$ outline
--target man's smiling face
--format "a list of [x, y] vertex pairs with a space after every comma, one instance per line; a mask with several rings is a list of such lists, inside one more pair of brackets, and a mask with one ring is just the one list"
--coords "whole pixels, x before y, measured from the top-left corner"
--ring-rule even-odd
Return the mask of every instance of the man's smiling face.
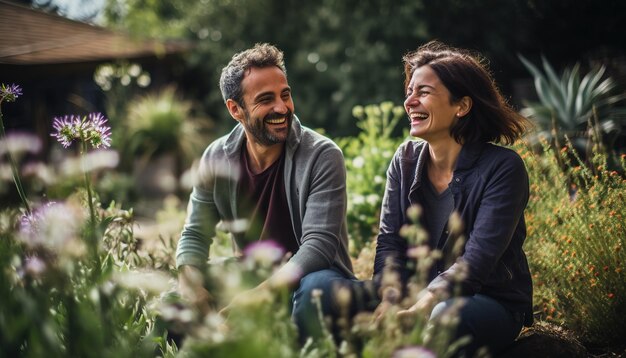
[[248, 138], [263, 146], [269, 146], [286, 141], [293, 118], [294, 106], [286, 76], [278, 67], [271, 66], [262, 68], [253, 67], [246, 73], [242, 82], [243, 96], [243, 115], [239, 122], [244, 126]]

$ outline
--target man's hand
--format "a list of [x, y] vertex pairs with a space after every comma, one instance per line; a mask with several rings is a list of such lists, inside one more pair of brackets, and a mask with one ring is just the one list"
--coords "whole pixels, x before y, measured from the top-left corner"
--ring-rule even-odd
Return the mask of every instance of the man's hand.
[[219, 314], [227, 316], [232, 309], [243, 306], [266, 302], [272, 300], [272, 292], [296, 287], [301, 277], [301, 270], [294, 264], [288, 262], [281, 267], [271, 276], [253, 289], [247, 290], [235, 295], [231, 301], [227, 306], [220, 310]]
[[178, 282], [179, 280], [179, 292], [182, 298], [188, 301], [198, 309], [202, 315], [206, 315], [210, 310], [211, 306], [213, 303], [213, 298], [203, 285], [203, 277], [201, 271], [196, 267], [188, 265], [184, 265], [179, 268]]
[[262, 284], [252, 289], [248, 290], [239, 293], [233, 297], [228, 305], [220, 310], [219, 314], [225, 317], [227, 317], [231, 311], [240, 307], [250, 306], [255, 305], [264, 304], [271, 301], [272, 295], [269, 289], [266, 285]]

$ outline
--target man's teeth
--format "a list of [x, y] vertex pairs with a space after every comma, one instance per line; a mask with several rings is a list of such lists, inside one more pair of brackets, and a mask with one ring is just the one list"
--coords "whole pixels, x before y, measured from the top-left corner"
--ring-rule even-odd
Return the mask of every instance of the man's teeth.
[[267, 123], [272, 124], [280, 124], [284, 122], [285, 120], [284, 116], [283, 118], [274, 119], [270, 119], [266, 120]]

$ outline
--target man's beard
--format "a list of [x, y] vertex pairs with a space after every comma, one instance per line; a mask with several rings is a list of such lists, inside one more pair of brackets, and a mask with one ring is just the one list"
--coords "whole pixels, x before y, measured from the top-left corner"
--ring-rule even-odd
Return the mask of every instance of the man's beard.
[[[280, 143], [285, 142], [290, 131], [292, 123], [293, 115], [290, 109], [286, 114], [279, 114], [274, 112], [270, 113], [260, 120], [252, 121], [248, 112], [248, 111], [244, 109], [245, 121], [242, 123], [248, 132], [252, 135], [256, 142], [264, 146], [271, 146]], [[287, 124], [286, 133], [283, 135], [275, 135], [271, 130], [267, 128], [266, 120], [278, 119], [278, 118], [286, 117]]]

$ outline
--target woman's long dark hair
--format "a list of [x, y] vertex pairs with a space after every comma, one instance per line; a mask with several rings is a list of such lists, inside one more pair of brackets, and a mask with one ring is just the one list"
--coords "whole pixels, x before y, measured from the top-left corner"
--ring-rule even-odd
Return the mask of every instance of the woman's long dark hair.
[[416, 68], [426, 65], [430, 66], [451, 94], [451, 102], [456, 103], [465, 96], [472, 98], [472, 107], [468, 114], [460, 118], [451, 128], [451, 135], [458, 143], [489, 142], [511, 144], [522, 135], [529, 124], [528, 120], [511, 108], [502, 95], [488, 69], [485, 60], [479, 54], [473, 54], [466, 50], [451, 47], [437, 41], [432, 41], [403, 56], [405, 75], [405, 90]]

